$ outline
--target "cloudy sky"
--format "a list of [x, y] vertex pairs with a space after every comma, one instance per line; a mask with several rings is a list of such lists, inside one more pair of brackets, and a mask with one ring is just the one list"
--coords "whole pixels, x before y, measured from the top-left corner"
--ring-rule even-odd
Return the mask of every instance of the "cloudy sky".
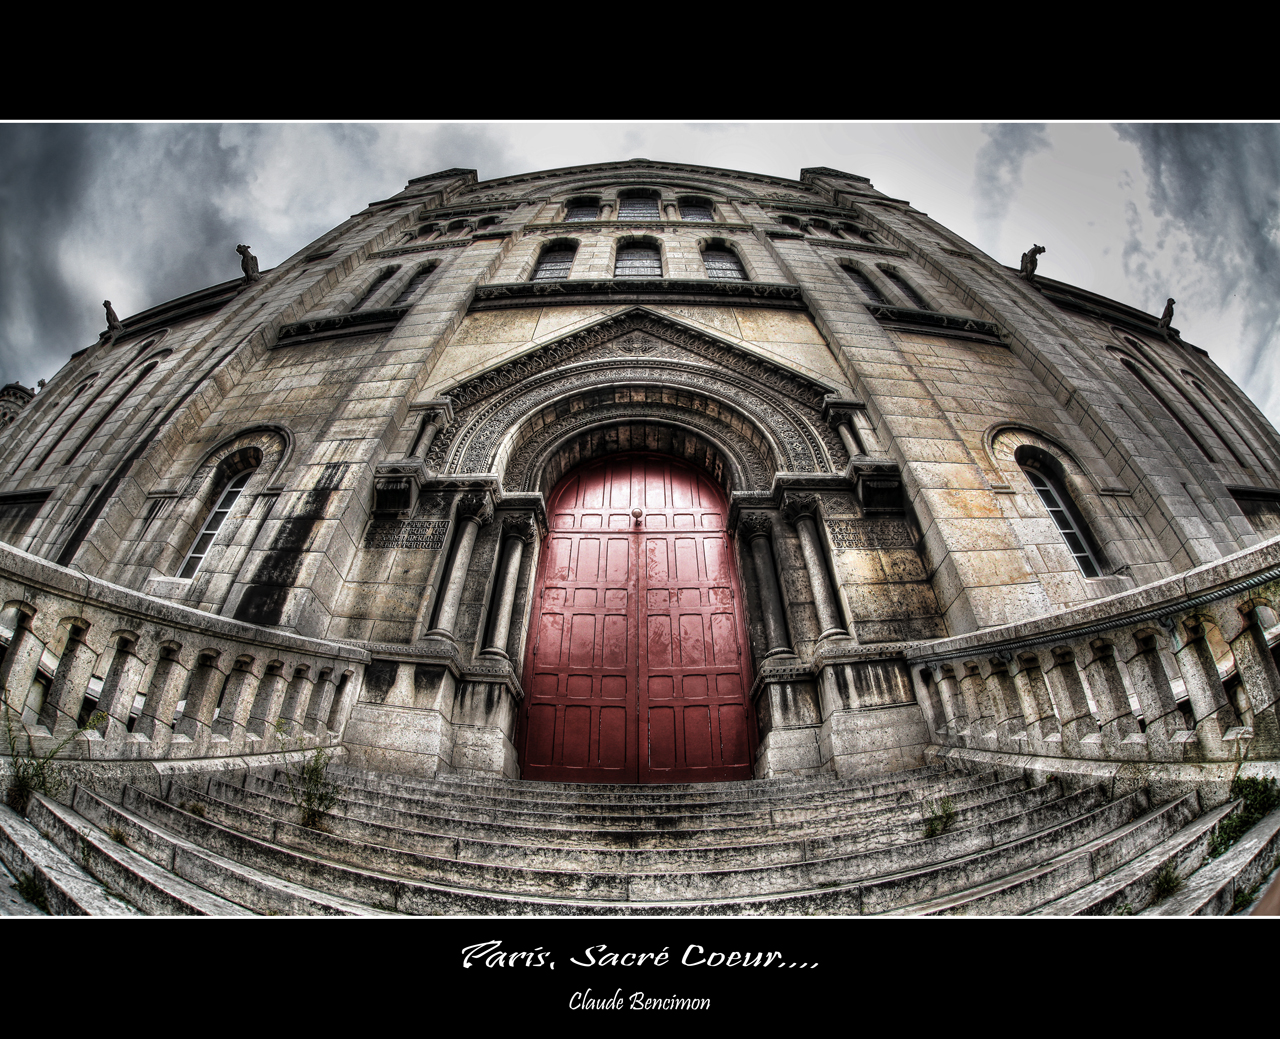
[[1013, 265], [1033, 242], [1046, 246], [1039, 272], [1159, 314], [1168, 295], [1178, 300], [1175, 322], [1186, 340], [1202, 347], [1280, 426], [1280, 379], [1274, 357], [1280, 338], [1280, 129], [1278, 124], [663, 123], [111, 124], [0, 124], [0, 383], [51, 378], [71, 353], [92, 343], [105, 325], [101, 301], [109, 297], [122, 318], [197, 288], [239, 276], [236, 243], [249, 243], [266, 270], [369, 203], [394, 193], [410, 178], [452, 166], [476, 168], [481, 179], [575, 164], [644, 157], [797, 177], [802, 166], [828, 166], [868, 176], [879, 190], [908, 201], [998, 260]]

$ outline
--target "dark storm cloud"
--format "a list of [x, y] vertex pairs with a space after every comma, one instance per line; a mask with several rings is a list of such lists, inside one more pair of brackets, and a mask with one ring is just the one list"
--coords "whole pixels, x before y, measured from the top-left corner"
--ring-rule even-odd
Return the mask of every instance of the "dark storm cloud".
[[1186, 305], [1227, 307], [1236, 296], [1243, 305], [1245, 343], [1238, 381], [1252, 393], [1253, 376], [1273, 379], [1274, 353], [1267, 350], [1280, 328], [1280, 132], [1278, 125], [1188, 125], [1160, 124], [1117, 126], [1120, 137], [1138, 147], [1148, 179], [1149, 202], [1155, 215], [1165, 221], [1156, 244], [1169, 240], [1171, 227], [1185, 232], [1195, 255], [1186, 261], [1205, 274], [1190, 284], [1191, 296], [1181, 286], [1176, 294], [1170, 282], [1184, 278], [1175, 257], [1158, 257], [1173, 263], [1173, 269], [1161, 272], [1155, 265], [1156, 251], [1139, 244], [1138, 233], [1130, 216], [1130, 240], [1125, 249], [1126, 273], [1148, 290], [1149, 304], [1158, 310], [1166, 294], [1177, 295], [1180, 310]]
[[80, 332], [83, 322], [75, 313], [75, 299], [59, 272], [58, 249], [67, 220], [82, 196], [92, 168], [92, 147], [85, 127], [22, 125], [0, 127], [0, 382], [10, 382], [36, 369], [37, 329], [67, 343]]
[[482, 180], [525, 171], [525, 157], [513, 154], [500, 128], [446, 124], [100, 125], [0, 125], [0, 383], [51, 378], [71, 353], [91, 344], [106, 325], [100, 301], [108, 297], [123, 318], [172, 298], [240, 276], [237, 243], [249, 244], [267, 270], [372, 201], [397, 192], [409, 178], [451, 167], [475, 168]]
[[1045, 124], [987, 124], [982, 127], [982, 132], [988, 139], [979, 149], [975, 157], [975, 191], [977, 195], [977, 217], [993, 237], [998, 233], [998, 226], [1007, 214], [1016, 189], [1021, 186], [1023, 164], [1028, 157], [1051, 146], [1045, 132]]

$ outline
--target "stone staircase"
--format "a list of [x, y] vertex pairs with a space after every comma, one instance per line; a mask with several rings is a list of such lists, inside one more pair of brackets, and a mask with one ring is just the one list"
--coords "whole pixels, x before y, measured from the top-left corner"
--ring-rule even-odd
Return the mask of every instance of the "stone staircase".
[[[1194, 881], [1174, 900], [1157, 900], [1161, 874], [1193, 879], [1206, 860], [1210, 831], [1236, 804], [1204, 810], [1195, 791], [1157, 805], [1145, 787], [1112, 797], [1102, 784], [1065, 793], [1056, 779], [1035, 787], [1025, 779], [930, 768], [856, 783], [830, 777], [644, 788], [443, 778], [430, 781], [333, 765], [329, 769], [342, 794], [320, 831], [302, 827], [283, 774], [273, 769], [191, 775], [120, 787], [112, 798], [76, 786], [65, 805], [36, 795], [24, 820], [6, 808], [0, 818], [0, 856], [14, 873], [32, 873], [44, 887], [51, 911], [64, 913], [181, 915], [744, 915], [1125, 914], [1141, 911], [1221, 912], [1231, 904], [1231, 886], [1268, 870], [1280, 848], [1280, 813], [1255, 827], [1249, 860], [1233, 868], [1230, 854], [1211, 862], [1218, 878], [1201, 901], [1188, 900]], [[942, 830], [943, 800], [949, 798], [950, 818]]]

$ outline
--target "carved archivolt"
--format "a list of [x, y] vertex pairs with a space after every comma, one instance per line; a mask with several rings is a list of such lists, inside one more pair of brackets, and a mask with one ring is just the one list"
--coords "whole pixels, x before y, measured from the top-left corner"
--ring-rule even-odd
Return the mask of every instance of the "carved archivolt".
[[441, 473], [501, 472], [507, 488], [534, 488], [539, 463], [565, 441], [594, 426], [641, 422], [682, 428], [704, 438], [727, 459], [735, 489], [765, 488], [775, 471], [832, 472], [848, 464], [842, 443], [821, 419], [822, 400], [829, 388], [639, 308], [574, 334], [474, 378], [447, 392], [455, 402], [455, 419], [434, 440], [427, 465]]

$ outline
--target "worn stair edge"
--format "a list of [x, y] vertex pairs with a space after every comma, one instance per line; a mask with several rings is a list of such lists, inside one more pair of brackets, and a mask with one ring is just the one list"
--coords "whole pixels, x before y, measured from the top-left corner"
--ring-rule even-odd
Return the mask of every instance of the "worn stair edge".
[[1008, 916], [1023, 915], [1078, 888], [1092, 883], [1175, 835], [1199, 814], [1199, 798], [1193, 793], [1151, 809], [1125, 824], [1071, 850], [1035, 865], [954, 895], [909, 907], [906, 912], [912, 915], [968, 915], [977, 908], [975, 915]]
[[335, 916], [376, 916], [387, 915], [361, 903], [300, 885], [216, 854], [171, 833], [87, 790], [77, 789], [75, 803], [77, 812], [99, 827], [113, 825], [126, 828], [145, 856], [172, 877], [197, 886], [233, 906], [236, 911], [220, 915]]
[[1191, 873], [1206, 861], [1210, 836], [1215, 825], [1238, 809], [1240, 802], [1233, 802], [1206, 812], [1154, 848], [1096, 881], [1036, 909], [1030, 915], [1064, 917], [1068, 916], [1133, 915], [1150, 905], [1155, 877], [1172, 861], [1179, 875]]
[[0, 805], [0, 858], [16, 878], [30, 873], [45, 897], [50, 915], [59, 916], [141, 916], [140, 911], [123, 900], [108, 893], [99, 882], [87, 873], [28, 822], [7, 806]]
[[1236, 891], [1247, 891], [1270, 872], [1280, 851], [1280, 808], [1266, 816], [1247, 832], [1223, 856], [1212, 860], [1195, 872], [1184, 878], [1184, 889], [1156, 906], [1143, 912], [1142, 916], [1176, 916], [1229, 915], [1232, 909]]
[[[792, 857], [799, 859], [874, 850], [918, 838], [923, 822], [918, 803], [879, 807], [873, 814], [831, 817], [821, 825], [770, 822], [766, 817], [734, 828], [618, 829], [587, 829], [587, 819], [571, 841], [569, 832], [498, 822], [462, 821], [344, 801], [329, 814], [335, 834], [436, 854], [429, 849], [453, 849], [453, 857], [461, 857], [460, 846], [473, 846], [477, 854], [465, 856], [475, 861], [509, 861], [523, 854], [582, 856], [628, 853], [638, 857], [674, 852], [704, 859], [742, 857], [765, 849], [807, 843], [805, 852]], [[258, 779], [249, 784], [253, 789], [212, 780], [204, 792], [173, 784], [163, 796], [170, 804], [187, 797], [208, 796], [291, 822], [296, 810], [286, 791]], [[1036, 809], [1060, 796], [1056, 784], [1016, 792], [957, 812], [956, 830], [1013, 817], [1013, 808]], [[477, 853], [487, 848], [503, 848], [502, 855], [488, 859]]]
[[75, 812], [48, 799], [33, 795], [28, 818], [67, 855], [77, 857], [83, 868], [103, 884], [118, 892], [137, 908], [148, 915], [238, 916], [252, 914], [220, 897], [167, 871], [125, 845], [121, 845]]

